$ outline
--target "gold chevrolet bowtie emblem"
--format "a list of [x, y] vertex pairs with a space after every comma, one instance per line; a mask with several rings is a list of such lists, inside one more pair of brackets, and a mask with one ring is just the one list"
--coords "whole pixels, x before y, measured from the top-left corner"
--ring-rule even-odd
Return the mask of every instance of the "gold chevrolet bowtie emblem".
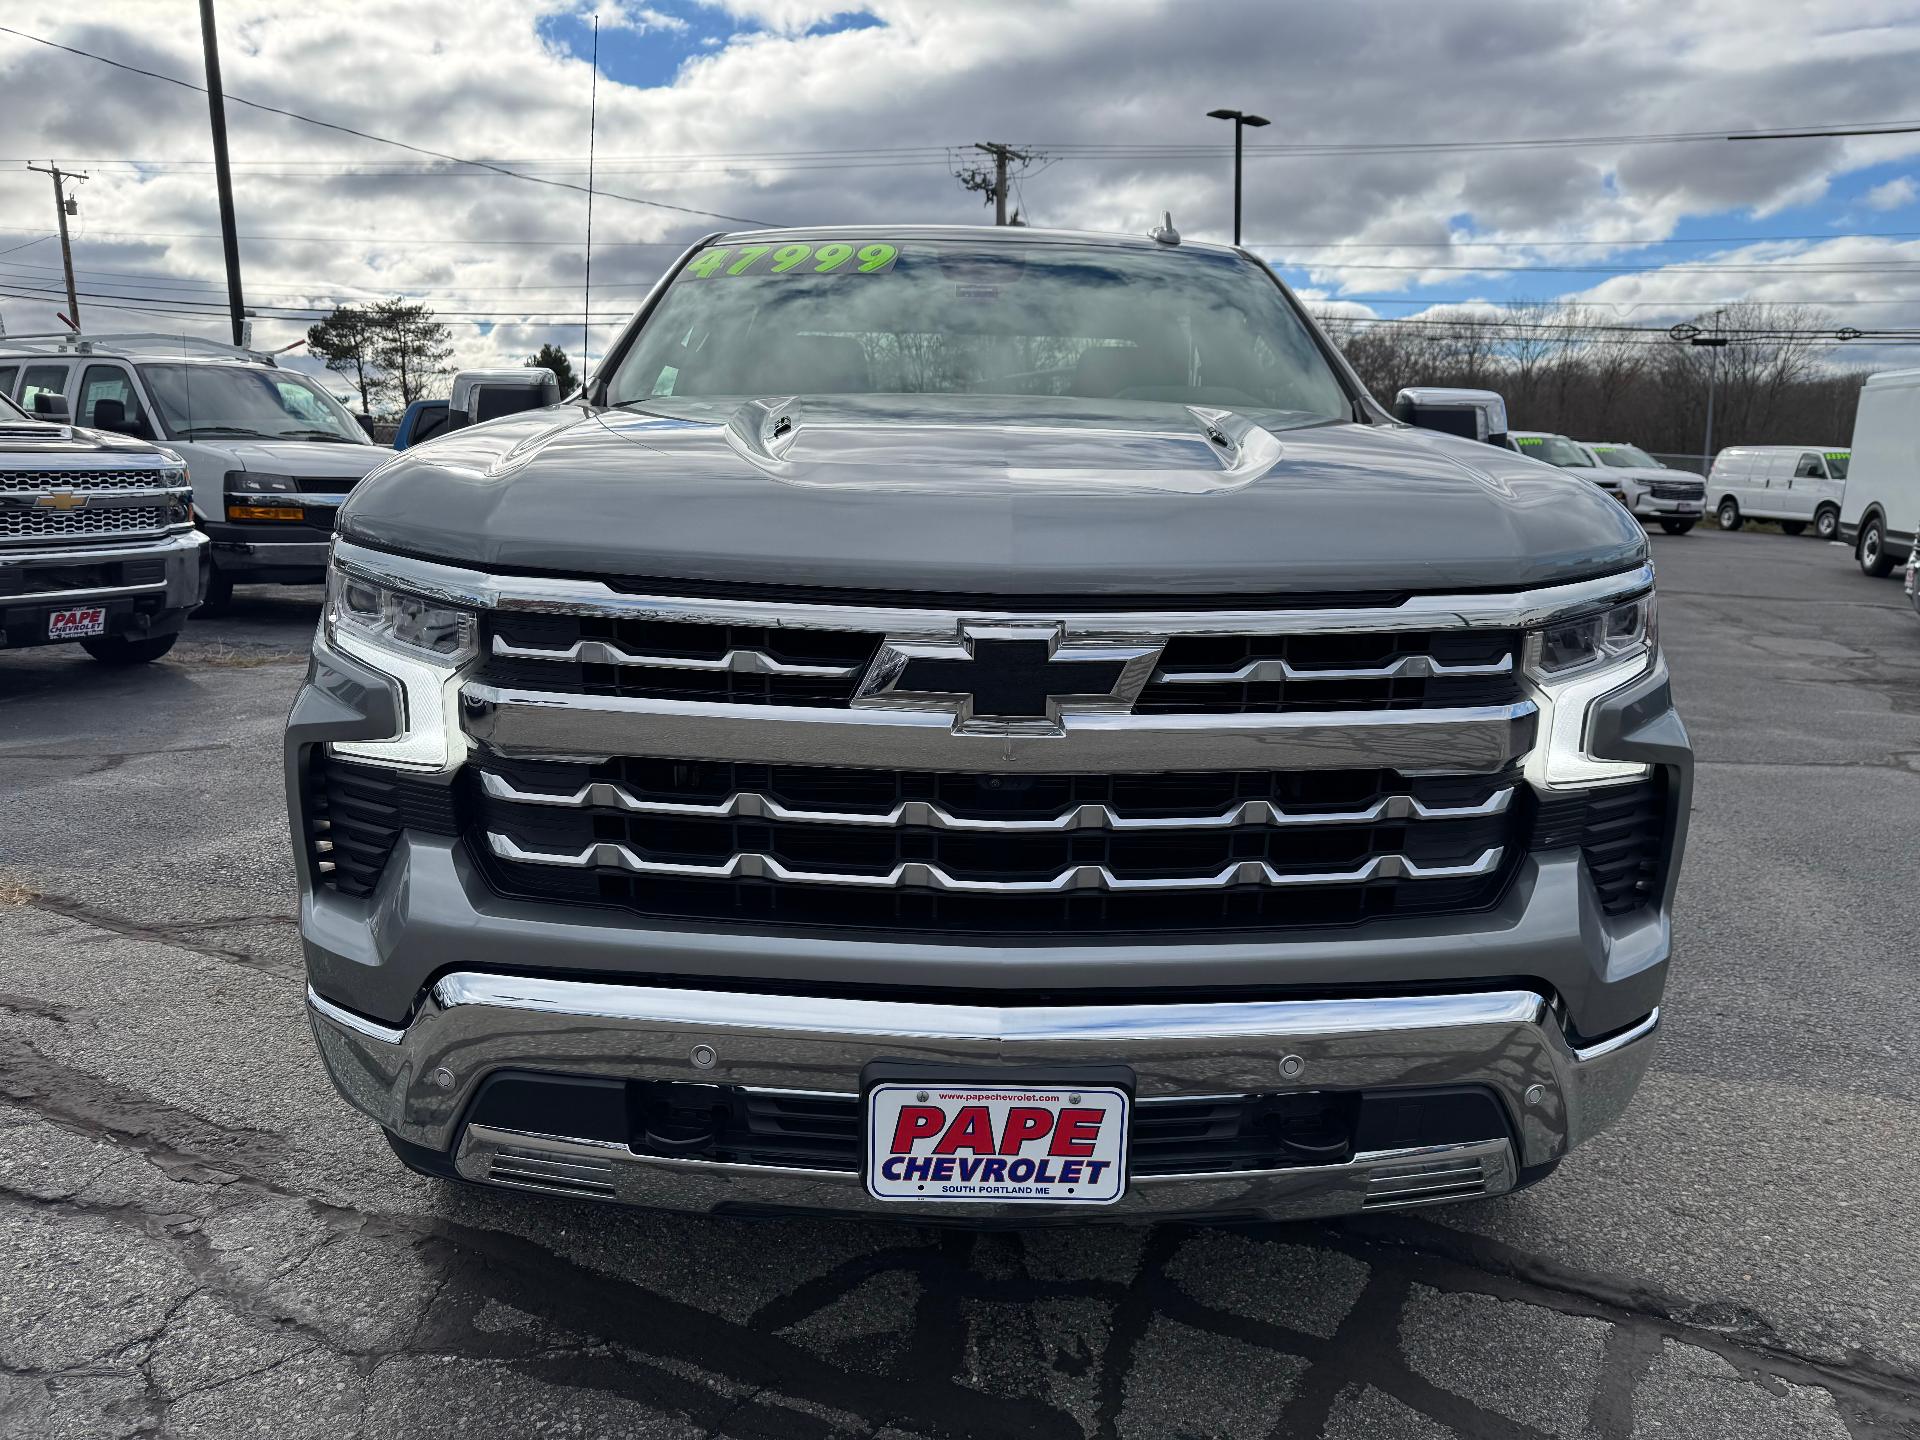
[[35, 500], [35, 508], [48, 508], [63, 511], [69, 511], [86, 507], [90, 496], [69, 491], [62, 491], [42, 495]]

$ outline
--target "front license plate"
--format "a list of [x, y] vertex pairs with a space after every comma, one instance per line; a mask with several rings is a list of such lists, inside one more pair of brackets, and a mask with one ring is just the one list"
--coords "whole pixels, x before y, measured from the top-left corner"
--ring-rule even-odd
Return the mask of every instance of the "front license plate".
[[1109, 1087], [1038, 1088], [1011, 1086], [884, 1083], [870, 1089], [867, 1108], [867, 1187], [880, 1200], [1102, 1205], [1116, 1202], [1124, 1192], [1130, 1103], [1126, 1090]]
[[48, 637], [51, 641], [102, 635], [106, 627], [106, 612], [104, 607], [85, 607], [76, 609], [58, 610], [51, 613], [48, 624]]

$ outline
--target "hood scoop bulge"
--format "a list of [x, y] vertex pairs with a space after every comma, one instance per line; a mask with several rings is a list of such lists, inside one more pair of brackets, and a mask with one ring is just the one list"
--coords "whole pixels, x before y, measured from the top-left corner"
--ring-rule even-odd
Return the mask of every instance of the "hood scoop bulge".
[[1282, 457], [1282, 444], [1273, 433], [1233, 411], [1176, 405], [1128, 406], [1050, 398], [931, 396], [799, 396], [756, 399], [739, 406], [726, 425], [727, 442], [736, 453], [774, 480], [806, 488], [954, 494], [1144, 493], [1200, 495], [1236, 491], [1266, 475]]

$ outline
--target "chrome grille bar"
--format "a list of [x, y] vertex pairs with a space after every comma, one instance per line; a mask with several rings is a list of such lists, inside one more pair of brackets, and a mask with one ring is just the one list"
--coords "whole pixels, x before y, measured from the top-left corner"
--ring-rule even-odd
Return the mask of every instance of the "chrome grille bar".
[[682, 657], [631, 653], [609, 641], [583, 639], [561, 650], [515, 644], [498, 635], [493, 638], [492, 653], [499, 658], [580, 664], [598, 664], [637, 668], [736, 673], [826, 679], [849, 679], [865, 668], [864, 664], [842, 665], [816, 665], [782, 661], [760, 650], [734, 649], [717, 658]]
[[488, 832], [488, 843], [494, 854], [509, 861], [584, 869], [605, 867], [648, 876], [703, 880], [763, 879], [787, 883], [866, 888], [915, 889], [994, 895], [1051, 894], [1075, 891], [1133, 892], [1220, 889], [1236, 886], [1299, 887], [1361, 884], [1373, 881], [1477, 878], [1495, 872], [1504, 853], [1500, 847], [1487, 848], [1473, 861], [1457, 865], [1425, 865], [1398, 854], [1375, 855], [1353, 870], [1311, 873], [1279, 871], [1263, 860], [1238, 861], [1205, 876], [1121, 877], [1103, 865], [1078, 864], [1042, 880], [984, 880], [952, 876], [940, 867], [922, 862], [902, 862], [886, 872], [818, 872], [793, 869], [770, 855], [742, 852], [717, 865], [647, 859], [619, 842], [600, 841], [573, 852], [527, 850], [506, 834]]
[[1248, 800], [1215, 814], [1176, 816], [1124, 816], [1103, 804], [1080, 804], [1052, 817], [1008, 819], [956, 815], [936, 803], [905, 800], [886, 812], [797, 809], [755, 792], [741, 792], [712, 803], [639, 799], [617, 783], [595, 781], [567, 794], [524, 790], [502, 775], [488, 771], [481, 775], [486, 796], [508, 802], [555, 807], [614, 809], [635, 814], [704, 819], [749, 819], [881, 828], [913, 827], [989, 833], [1049, 833], [1075, 831], [1175, 831], [1253, 827], [1303, 827], [1377, 823], [1382, 820], [1446, 820], [1480, 818], [1506, 813], [1514, 794], [1513, 787], [1502, 788], [1484, 801], [1463, 806], [1434, 806], [1407, 795], [1386, 796], [1360, 811], [1287, 813], [1265, 800]]
[[[332, 553], [342, 567], [432, 598], [477, 608], [688, 623], [954, 637], [964, 624], [1033, 624], [1036, 613], [993, 609], [847, 605], [757, 600], [699, 599], [626, 593], [602, 582], [527, 576], [506, 576], [379, 551], [338, 539]], [[1654, 581], [1651, 565], [1611, 575], [1506, 594], [1416, 595], [1397, 604], [1377, 606], [1125, 611], [1074, 611], [1068, 601], [1046, 609], [1042, 619], [1068, 633], [1120, 637], [1224, 636], [1514, 629], [1540, 624], [1572, 609], [1597, 608], [1648, 590]]]
[[1409, 678], [1480, 677], [1512, 674], [1514, 658], [1509, 654], [1489, 663], [1448, 663], [1423, 655], [1408, 655], [1382, 666], [1351, 668], [1298, 668], [1283, 659], [1252, 660], [1234, 671], [1156, 671], [1152, 678], [1154, 684], [1198, 685], [1280, 681], [1291, 682], [1374, 680]]
[[1484, 774], [1500, 771], [1531, 747], [1536, 709], [1532, 701], [1480, 707], [1250, 714], [1068, 714], [1052, 734], [1032, 734], [1013, 721], [997, 729], [955, 730], [953, 716], [936, 712], [765, 706], [524, 691], [469, 681], [461, 691], [464, 730], [482, 749], [507, 756], [595, 759], [642, 753], [662, 758], [883, 768], [918, 771], [1083, 774], [1243, 770], [1391, 769], [1419, 774]]

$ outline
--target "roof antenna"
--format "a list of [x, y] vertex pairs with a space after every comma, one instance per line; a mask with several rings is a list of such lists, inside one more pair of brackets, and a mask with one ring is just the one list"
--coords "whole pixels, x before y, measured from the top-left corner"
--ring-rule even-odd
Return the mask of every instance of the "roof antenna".
[[581, 374], [583, 384], [587, 378], [590, 359], [591, 259], [595, 145], [597, 126], [598, 38], [599, 17], [596, 12], [593, 20], [592, 75], [590, 94], [589, 164], [587, 191], [585, 274], [583, 284], [583, 348]]
[[1171, 219], [1170, 210], [1163, 213], [1163, 224], [1152, 229], [1149, 233], [1151, 239], [1165, 245], [1173, 246], [1181, 243], [1181, 237]]

